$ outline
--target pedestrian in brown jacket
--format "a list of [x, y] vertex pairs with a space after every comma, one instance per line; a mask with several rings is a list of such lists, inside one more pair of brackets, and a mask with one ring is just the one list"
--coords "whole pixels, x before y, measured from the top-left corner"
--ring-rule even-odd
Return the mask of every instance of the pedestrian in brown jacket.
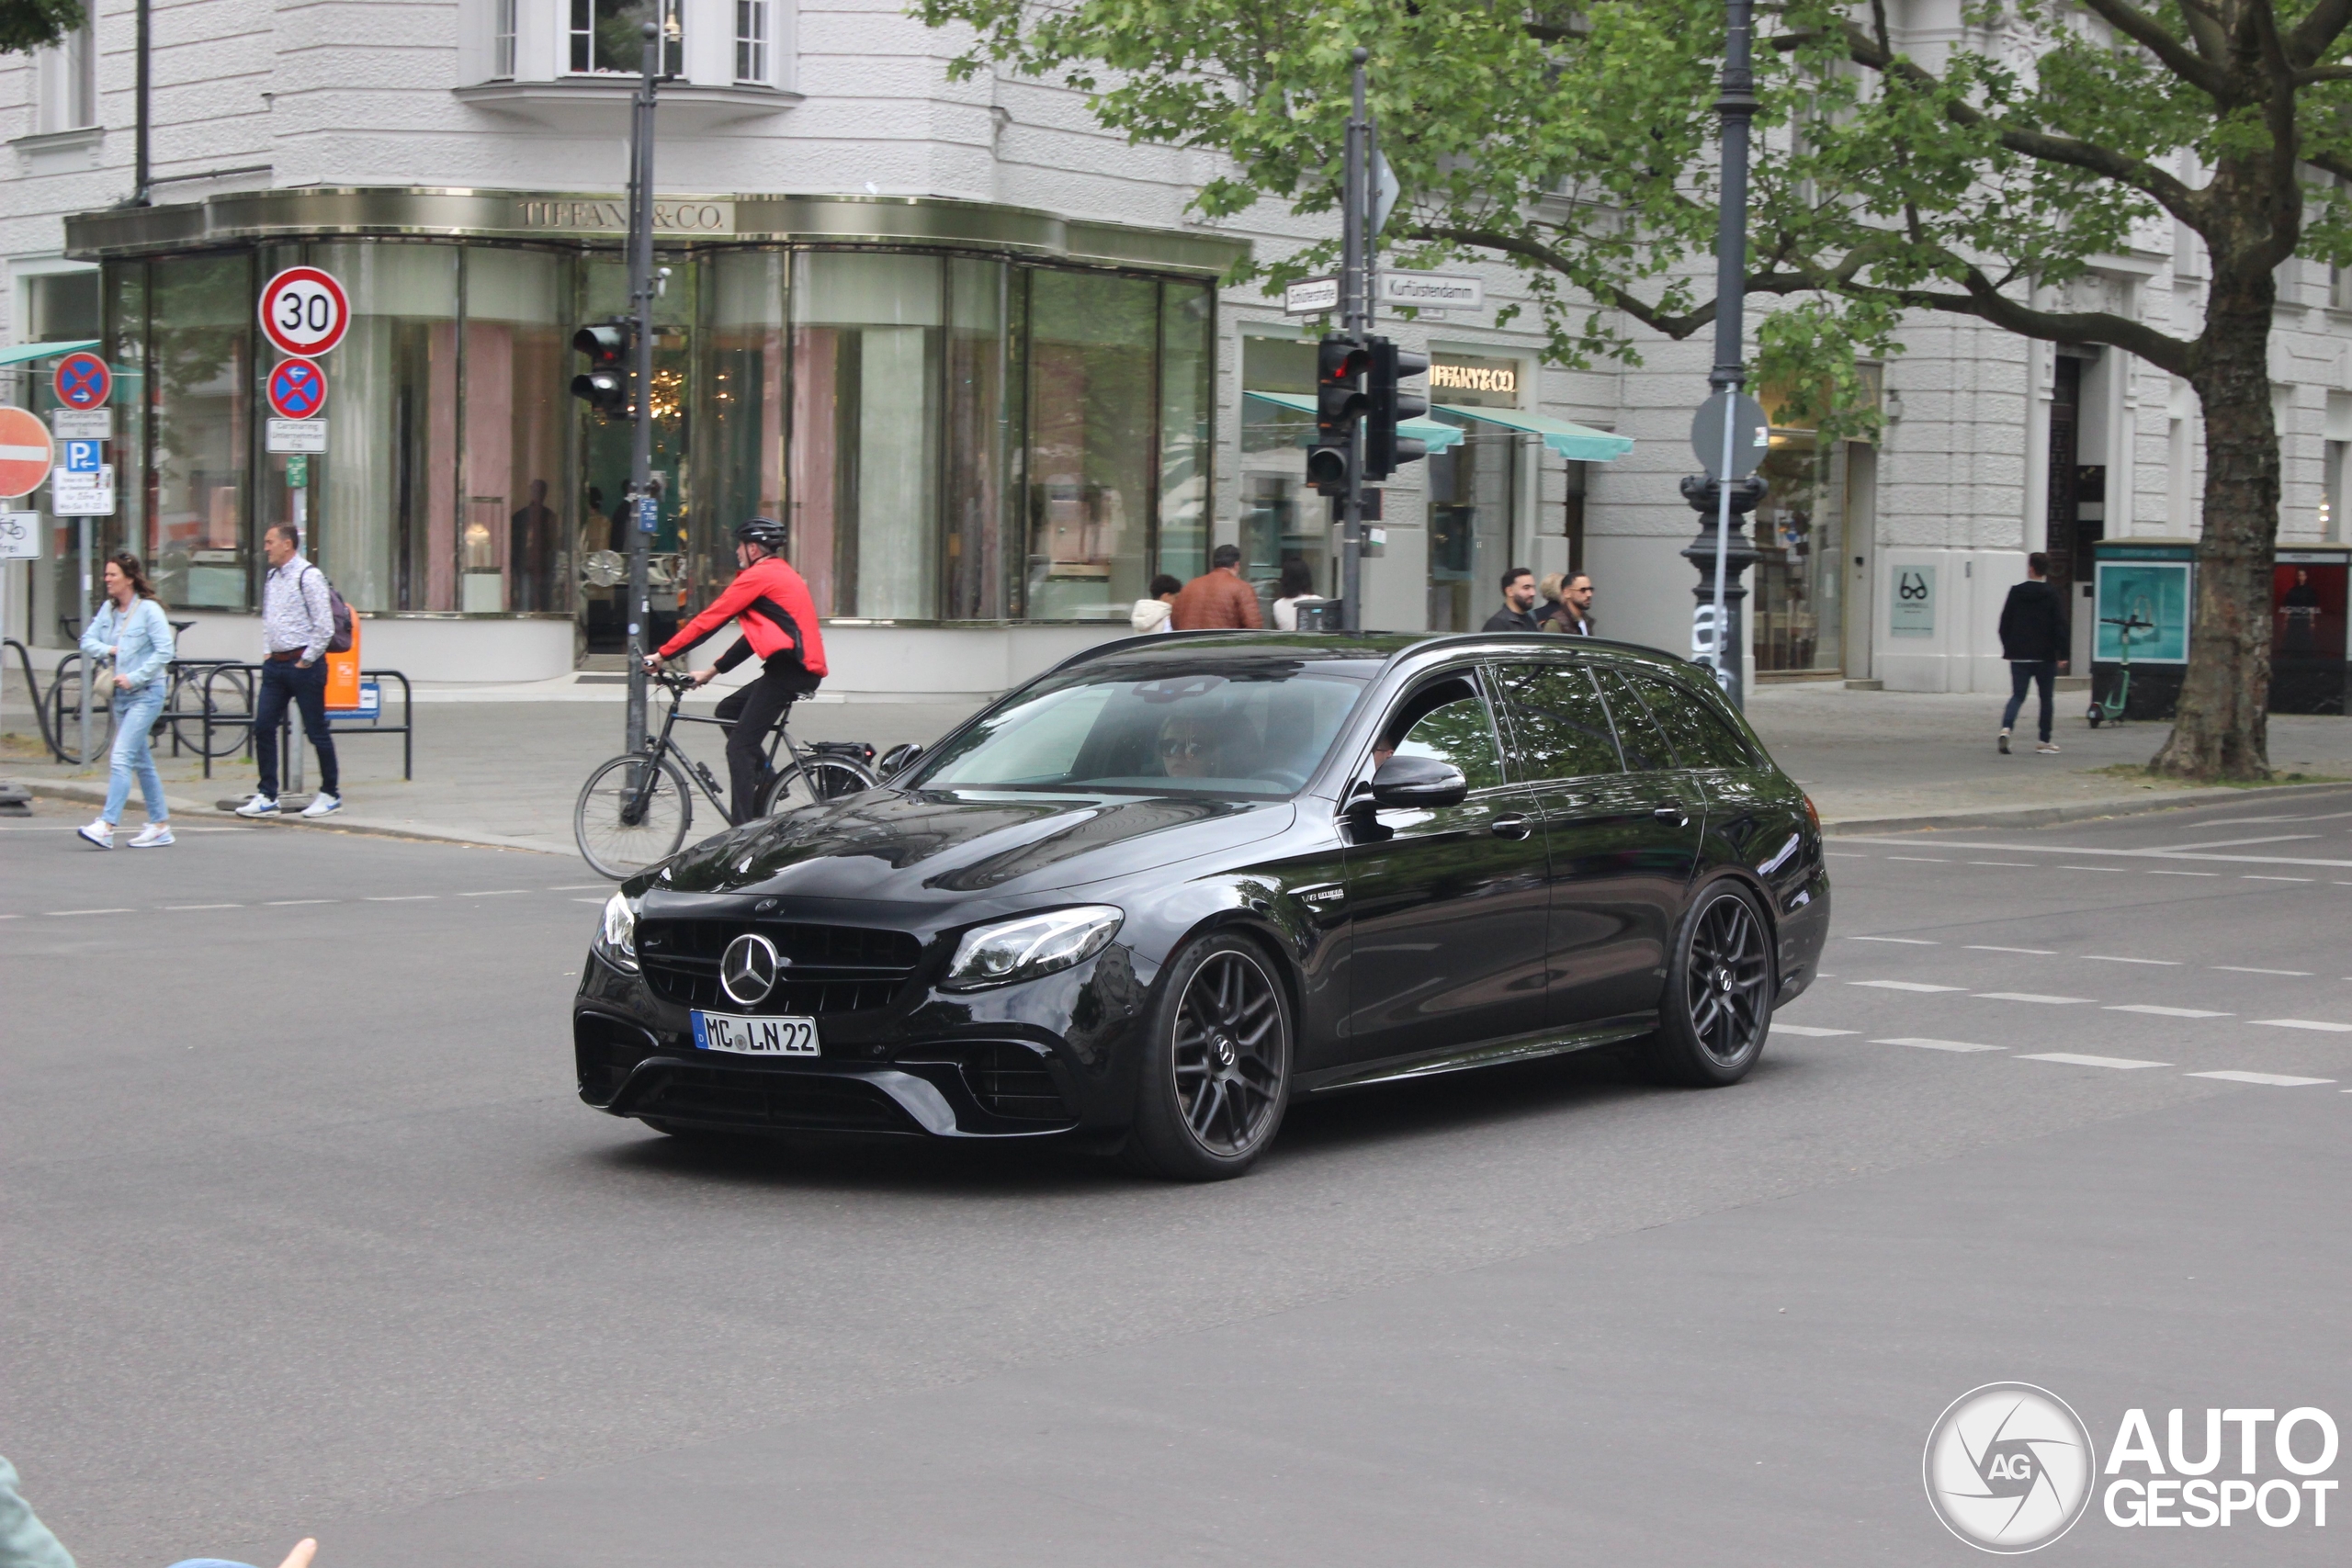
[[1238, 576], [1240, 552], [1236, 545], [1219, 545], [1212, 554], [1211, 570], [1185, 585], [1174, 602], [1169, 621], [1175, 630], [1220, 629], [1260, 629], [1264, 625], [1256, 592]]

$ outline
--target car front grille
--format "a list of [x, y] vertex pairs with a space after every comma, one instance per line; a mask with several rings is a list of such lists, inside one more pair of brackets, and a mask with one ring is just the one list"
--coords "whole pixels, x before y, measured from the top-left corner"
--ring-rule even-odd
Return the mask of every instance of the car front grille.
[[[858, 1011], [885, 1006], [918, 966], [921, 945], [911, 934], [894, 931], [808, 924], [769, 924], [726, 920], [661, 919], [641, 921], [636, 937], [639, 964], [650, 987], [665, 1000], [686, 1007], [773, 1015], [802, 1016]], [[729, 942], [745, 931], [755, 931], [773, 942], [786, 963], [775, 987], [760, 1003], [748, 1008], [724, 994], [719, 983], [720, 959]]]
[[625, 1106], [616, 1108], [633, 1117], [754, 1129], [912, 1134], [922, 1130], [880, 1089], [855, 1079], [783, 1071], [718, 1068], [697, 1065], [690, 1067], [649, 1066]]

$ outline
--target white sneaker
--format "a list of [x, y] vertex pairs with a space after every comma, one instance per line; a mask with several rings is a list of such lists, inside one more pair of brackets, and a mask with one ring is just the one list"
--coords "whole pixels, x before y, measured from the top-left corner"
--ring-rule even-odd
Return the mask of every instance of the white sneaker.
[[2045, 741], [2039, 744], [2036, 749], [2038, 753], [2057, 753], [2061, 751], [2061, 747], [2053, 742]]
[[100, 818], [76, 829], [77, 836], [103, 850], [110, 850], [114, 847], [112, 826]]
[[339, 796], [322, 792], [314, 796], [300, 814], [302, 818], [323, 818], [341, 809], [342, 802]]
[[148, 822], [130, 842], [130, 848], [139, 848], [169, 846], [175, 842], [168, 822]]
[[245, 818], [256, 818], [278, 814], [279, 807], [275, 797], [267, 796], [256, 792], [246, 803], [235, 808], [235, 814]]

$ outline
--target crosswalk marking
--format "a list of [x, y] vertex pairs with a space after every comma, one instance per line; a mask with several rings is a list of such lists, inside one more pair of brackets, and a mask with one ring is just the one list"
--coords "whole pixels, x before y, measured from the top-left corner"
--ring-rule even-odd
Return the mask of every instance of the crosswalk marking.
[[2216, 1070], [2186, 1073], [2188, 1077], [2277, 1087], [2297, 1087], [2330, 1084], [2337, 1081], [2331, 1078], [2311, 1077], [2239, 1070]]

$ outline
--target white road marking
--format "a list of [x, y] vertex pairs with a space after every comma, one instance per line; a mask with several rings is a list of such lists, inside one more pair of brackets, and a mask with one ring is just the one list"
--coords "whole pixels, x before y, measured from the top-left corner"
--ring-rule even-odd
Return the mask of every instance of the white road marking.
[[1947, 857], [1927, 857], [1894, 855], [1884, 857], [1892, 861], [1900, 861], [1922, 863], [1952, 863]]
[[2313, 882], [2315, 878], [2247, 874], [2241, 876], [2242, 880], [2265, 880], [2277, 882], [2305, 883]]
[[2006, 1048], [1993, 1045], [1920, 1037], [1894, 1037], [1885, 1039], [1872, 1040], [1871, 1043], [1895, 1045], [1962, 1053], [2000, 1052]]
[[2182, 966], [2182, 961], [2165, 961], [2127, 956], [2090, 954], [2082, 956], [2086, 961], [2111, 962], [2123, 964], [2166, 966]]
[[[2240, 863], [2269, 863], [2352, 870], [2352, 860], [2201, 852], [2178, 848], [2120, 849], [2017, 842], [1974, 842], [1969, 846], [1981, 852], [2084, 854], [2115, 859], [2167, 860]], [[1858, 837], [1848, 841], [1909, 847], [1909, 840]], [[2124, 868], [2067, 865], [2060, 869], [2090, 870]]]
[[2035, 863], [2015, 863], [1983, 861], [1972, 861], [1965, 863], [1979, 866], [2029, 868], [2032, 868]]
[[2018, 1059], [2128, 1070], [2168, 1066], [2168, 1063], [2069, 1053], [2048, 1053], [2022, 1055]]
[[608, 901], [593, 897], [585, 898], [575, 898], [569, 901], [587, 903], [593, 905], [601, 905]]
[[310, 899], [291, 899], [265, 901], [265, 907], [284, 907], [333, 904], [341, 900], [316, 898]]
[[366, 901], [412, 901], [434, 899], [439, 896], [428, 895], [410, 895], [408, 896], [368, 896]]
[[173, 912], [211, 910], [243, 908], [243, 904], [233, 903], [217, 903], [187, 906], [173, 906], [160, 907], [164, 910]]
[[1804, 1037], [1832, 1037], [1851, 1035], [1860, 1032], [1852, 1030], [1815, 1027], [1785, 1023], [1775, 1020], [1771, 1025], [1772, 1032]]
[[1939, 942], [1924, 939], [1913, 939], [1891, 936], [1850, 936], [1848, 940], [1916, 945], [1941, 945]]
[[2322, 836], [2317, 834], [2287, 834], [2177, 844], [2164, 847], [2173, 852], [2181, 852], [2290, 841], [2306, 841]]
[[2230, 965], [2212, 965], [2215, 970], [2290, 977], [2311, 977], [2312, 972]]
[[2169, 870], [2157, 870], [2147, 873], [2151, 874], [2211, 878], [2218, 877], [2223, 874]]
[[1969, 950], [2030, 955], [2055, 955], [2055, 950], [2029, 949], [2018, 947], [1998, 946], [1984, 944], [1969, 944]]
[[1997, 992], [1975, 993], [1980, 999], [1998, 999], [2020, 1002], [2057, 1005], [2087, 1003], [2093, 998], [2027, 993]]
[[1848, 852], [1825, 852], [1825, 857], [1829, 858], [1871, 858], [1871, 857]]
[[2107, 866], [2088, 866], [2067, 864], [2062, 864], [2057, 868], [2080, 872], [2109, 872], [2121, 873], [2128, 872], [2129, 868]]
[[1961, 991], [1965, 987], [1960, 987], [1884, 979], [1848, 982], [1857, 986], [1923, 993]]
[[2186, 1073], [2182, 1076], [2251, 1084], [2281, 1087], [2296, 1087], [2330, 1084], [2337, 1081], [2331, 1078], [2309, 1077], [2237, 1070], [2219, 1070]]
[[2352, 1032], [2352, 1024], [2330, 1021], [2290, 1019], [2249, 1020], [2256, 1025], [2332, 1032]]
[[2228, 1012], [2175, 1007], [2154, 1004], [2112, 1004], [2105, 1007], [2102, 1010], [2119, 1010], [2157, 1016], [2181, 1018], [2212, 1018], [2233, 1016]]
[[136, 912], [129, 908], [98, 908], [73, 909], [43, 912], [47, 917], [65, 917]]
[[614, 886], [609, 884], [596, 884], [593, 885], [570, 885], [549, 887], [547, 891], [574, 892], [605, 890]]
[[468, 892], [461, 892], [456, 896], [459, 897], [471, 897], [518, 895], [527, 891], [520, 889], [507, 889]]

